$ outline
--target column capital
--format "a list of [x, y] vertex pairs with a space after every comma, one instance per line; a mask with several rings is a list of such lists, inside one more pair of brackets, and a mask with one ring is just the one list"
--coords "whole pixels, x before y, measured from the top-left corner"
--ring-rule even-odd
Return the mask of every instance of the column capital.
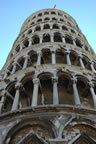
[[83, 55], [80, 53], [78, 53], [78, 57], [81, 58], [83, 58]]
[[42, 52], [41, 51], [37, 51], [37, 55], [42, 55]]
[[29, 58], [31, 57], [27, 54], [23, 56], [25, 57], [23, 58]]
[[56, 82], [57, 84], [58, 80], [58, 77], [52, 77], [52, 80], [54, 84]]
[[15, 89], [19, 89], [23, 87], [22, 83], [18, 82], [15, 84]]
[[70, 54], [71, 51], [69, 50], [65, 50], [66, 55], [67, 54]]
[[94, 86], [93, 82], [91, 81], [87, 83], [89, 84], [89, 86], [93, 88]]
[[77, 83], [77, 79], [78, 78], [74, 77], [72, 79], [71, 77], [71, 81], [74, 83]]
[[90, 65], [91, 64], [95, 64], [94, 63], [92, 60], [89, 60]]
[[33, 83], [36, 84], [38, 84], [39, 86], [40, 82], [38, 78], [34, 78], [36, 79], [33, 79]]

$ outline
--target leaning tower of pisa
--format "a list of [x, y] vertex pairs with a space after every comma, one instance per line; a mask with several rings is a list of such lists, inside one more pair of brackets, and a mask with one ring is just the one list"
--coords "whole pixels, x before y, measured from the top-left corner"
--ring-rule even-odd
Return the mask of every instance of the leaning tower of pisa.
[[2, 69], [0, 73], [0, 144], [96, 144], [96, 58], [95, 54], [85, 37], [82, 33], [74, 19], [69, 15], [61, 10], [51, 9], [45, 9], [37, 12], [28, 17], [22, 26], [19, 34], [13, 45], [12, 49], [9, 54], [5, 64]]

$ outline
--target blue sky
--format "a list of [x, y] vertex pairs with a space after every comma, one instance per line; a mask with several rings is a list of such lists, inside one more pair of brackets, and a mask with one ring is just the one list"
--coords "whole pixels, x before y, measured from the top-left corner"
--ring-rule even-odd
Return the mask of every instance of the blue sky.
[[41, 9], [52, 8], [56, 3], [56, 9], [59, 9], [64, 11], [71, 15], [77, 22], [84, 35], [85, 35], [90, 45], [91, 45], [95, 52], [96, 52], [96, 0], [0, 0], [0, 41], [0, 70], [4, 64], [9, 53], [15, 40], [19, 33], [21, 26], [26, 18], [33, 13]]

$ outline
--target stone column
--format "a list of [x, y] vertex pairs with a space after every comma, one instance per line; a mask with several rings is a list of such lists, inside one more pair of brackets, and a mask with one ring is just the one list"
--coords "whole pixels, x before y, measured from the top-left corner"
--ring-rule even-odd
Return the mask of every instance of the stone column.
[[21, 83], [17, 83], [15, 86], [16, 91], [13, 103], [12, 107], [12, 111], [19, 109], [18, 108], [19, 102], [20, 90], [20, 89], [22, 85]]
[[80, 105], [80, 100], [78, 92], [76, 82], [77, 84], [77, 79], [75, 78], [73, 78], [71, 79], [73, 83], [72, 82], [73, 86], [73, 91], [74, 97], [75, 105]]
[[66, 60], [68, 65], [71, 65], [70, 57], [69, 54], [70, 56], [70, 51], [66, 51]]
[[40, 45], [42, 42], [42, 36], [40, 36]]
[[28, 63], [29, 55], [26, 55], [24, 56], [25, 60], [23, 65], [23, 69], [25, 69], [27, 67]]
[[13, 68], [11, 74], [14, 74], [16, 70], [16, 66], [17, 64], [15, 61], [13, 64]]
[[29, 46], [33, 45], [32, 44], [32, 38], [29, 38], [28, 42], [29, 40]]
[[76, 46], [75, 39], [74, 37], [73, 40], [73, 45]]
[[39, 52], [41, 51], [37, 52], [37, 65], [41, 65], [41, 52]]
[[41, 25], [41, 30], [43, 30], [44, 25]]
[[52, 79], [53, 83], [53, 104], [58, 104], [59, 103], [58, 96], [58, 90], [57, 86], [58, 78], [57, 77], [53, 77]]
[[62, 38], [62, 42], [65, 43], [65, 37], [63, 36]]
[[54, 42], [54, 35], [51, 35], [51, 42]]
[[94, 84], [91, 82], [89, 82], [90, 90], [92, 97], [94, 105], [94, 108], [96, 108], [96, 95], [94, 91]]
[[52, 51], [52, 64], [56, 64], [56, 58], [55, 51]]
[[2, 108], [4, 104], [4, 98], [6, 91], [4, 90], [2, 90], [1, 95], [2, 97], [0, 103], [0, 114], [2, 112]]
[[91, 69], [95, 74], [96, 72], [96, 71], [93, 65], [93, 63], [94, 62], [90, 61], [90, 65]]
[[39, 83], [39, 79], [37, 78], [35, 79], [33, 79], [34, 86], [33, 93], [32, 102], [32, 106], [36, 106], [38, 102], [38, 95]]
[[83, 69], [85, 68], [84, 64], [82, 60], [83, 56], [80, 54], [78, 55], [80, 63], [80, 64]]

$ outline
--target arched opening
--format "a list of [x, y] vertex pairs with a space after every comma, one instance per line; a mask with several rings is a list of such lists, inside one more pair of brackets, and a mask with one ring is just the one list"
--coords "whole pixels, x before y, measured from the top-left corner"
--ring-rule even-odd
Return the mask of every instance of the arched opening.
[[39, 76], [40, 82], [40, 86], [41, 94], [39, 96], [39, 104], [53, 104], [53, 89], [51, 77], [50, 73], [44, 73]]
[[39, 44], [40, 40], [38, 36], [36, 34], [34, 37], [33, 35], [33, 40], [32, 45]]
[[57, 32], [57, 33], [54, 34], [54, 42], [62, 42], [61, 34]]
[[43, 13], [39, 13], [38, 16], [39, 17], [40, 16], [41, 18], [42, 14]]
[[47, 12], [44, 12], [44, 15], [49, 15], [49, 12], [45, 11]]
[[72, 28], [71, 31], [71, 32], [75, 34], [75, 32]]
[[5, 96], [4, 94], [5, 99], [2, 111], [2, 113], [5, 112], [11, 111], [13, 103], [14, 98], [15, 96], [16, 90], [15, 89], [15, 85], [14, 84], [10, 84], [10, 86], [8, 86], [8, 88], [6, 90]]
[[26, 40], [23, 41], [23, 43], [25, 47], [25, 48], [29, 46], [29, 42], [27, 38]]
[[84, 65], [86, 69], [91, 70], [89, 59], [85, 56], [83, 56], [82, 60]]
[[20, 50], [20, 45], [18, 45], [15, 50], [17, 51], [15, 52], [19, 52]]
[[58, 49], [57, 51], [56, 49], [56, 63], [65, 64], [66, 62], [66, 58], [64, 52]]
[[35, 29], [35, 31], [40, 31], [41, 29], [40, 25], [39, 27], [38, 25]]
[[46, 121], [35, 118], [36, 119], [26, 119], [22, 121], [18, 124], [15, 125], [8, 133], [8, 134], [3, 142], [4, 142], [4, 144], [7, 142], [11, 144], [26, 144], [24, 143], [29, 144], [41, 144], [45, 143], [43, 144], [47, 143], [48, 139], [55, 138], [55, 133], [53, 129], [53, 124], [50, 123], [52, 122], [50, 122], [46, 120]]
[[88, 48], [85, 44], [85, 50], [87, 50], [88, 52]]
[[51, 64], [51, 53], [49, 49], [43, 49], [42, 51], [43, 63], [46, 64]]
[[71, 64], [76, 66], [80, 66], [80, 63], [79, 58], [75, 52], [70, 52], [70, 58]]
[[73, 105], [74, 103], [73, 89], [71, 79], [70, 81], [70, 76], [68, 74], [61, 72], [59, 73], [58, 74], [58, 88], [59, 102], [60, 104], [64, 104]]
[[76, 41], [75, 42], [78, 47], [82, 48], [82, 44], [81, 44], [80, 40], [76, 39]]
[[41, 22], [42, 20], [43, 19], [38, 19], [37, 22]]
[[64, 20], [62, 19], [59, 20], [62, 22], [64, 22]]
[[32, 80], [32, 76], [31, 76], [24, 78], [24, 79], [22, 83], [23, 85], [23, 90], [21, 91], [20, 100], [20, 107], [22, 108], [26, 107], [31, 106], [33, 94], [33, 85], [34, 87]]
[[53, 24], [53, 29], [59, 29], [59, 26], [57, 24]]
[[57, 20], [54, 16], [52, 19], [53, 20]]
[[90, 92], [90, 89], [88, 85], [88, 81], [81, 76], [78, 76], [77, 85], [77, 87], [80, 99], [81, 105], [87, 107], [91, 107], [92, 109], [93, 105], [92, 96]]
[[44, 27], [44, 29], [50, 29], [50, 25], [49, 24], [45, 24]]
[[68, 31], [67, 27], [63, 25], [62, 28], [62, 30]]
[[43, 34], [43, 42], [50, 42], [50, 35], [46, 33], [47, 34]]
[[71, 36], [66, 36], [65, 38], [65, 42], [69, 44], [73, 44], [73, 41]]
[[31, 53], [30, 51], [28, 55], [30, 56], [30, 60], [28, 64], [28, 66], [32, 66], [36, 64], [37, 64], [37, 53], [35, 51], [31, 51]]
[[31, 25], [34, 25], [36, 23], [32, 22]]
[[29, 31], [28, 29], [28, 34], [31, 34], [32, 32], [31, 28]]
[[51, 14], [55, 15], [57, 14], [53, 11], [52, 10]]
[[47, 17], [43, 20], [47, 21], [50, 20], [50, 19], [51, 18]]

